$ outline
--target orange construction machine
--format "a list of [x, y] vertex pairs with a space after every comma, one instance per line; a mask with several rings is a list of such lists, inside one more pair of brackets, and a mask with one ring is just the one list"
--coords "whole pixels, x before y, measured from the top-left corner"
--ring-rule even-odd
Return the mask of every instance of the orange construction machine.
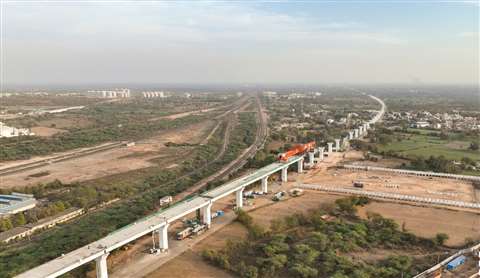
[[308, 142], [310, 143], [296, 145], [290, 149], [286, 152], [279, 155], [278, 159], [281, 161], [288, 161], [288, 159], [294, 156], [304, 154], [305, 152], [313, 150], [316, 144], [315, 145], [315, 141], [311, 141], [313, 142]]

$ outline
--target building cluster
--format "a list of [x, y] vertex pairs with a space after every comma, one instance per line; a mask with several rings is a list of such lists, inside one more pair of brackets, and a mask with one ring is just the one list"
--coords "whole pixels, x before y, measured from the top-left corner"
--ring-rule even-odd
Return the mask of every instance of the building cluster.
[[125, 88], [121, 88], [123, 89], [107, 90], [92, 90], [87, 92], [91, 93], [98, 94], [103, 98], [127, 98], [131, 97], [131, 93], [129, 89]]
[[265, 91], [264, 90], [263, 95], [270, 98], [282, 97], [280, 98], [292, 99], [311, 98], [313, 98], [318, 97], [322, 95], [322, 93], [317, 91], [307, 92], [296, 93], [280, 94], [274, 91]]
[[166, 96], [166, 94], [162, 91], [143, 91], [142, 94], [144, 98], [165, 98]]
[[437, 129], [460, 130], [480, 130], [480, 121], [478, 118], [469, 116], [464, 116], [457, 112], [447, 113], [431, 113], [427, 111], [421, 111], [419, 112], [388, 112], [386, 115], [386, 120], [395, 121], [407, 121], [412, 128], [428, 128]]
[[35, 135], [27, 128], [19, 128], [11, 127], [6, 125], [2, 122], [0, 122], [0, 138], [5, 137], [11, 137], [24, 136]]
[[33, 195], [13, 192], [9, 195], [0, 195], [0, 217], [8, 216], [14, 214], [28, 210], [33, 208], [36, 206], [37, 202]]

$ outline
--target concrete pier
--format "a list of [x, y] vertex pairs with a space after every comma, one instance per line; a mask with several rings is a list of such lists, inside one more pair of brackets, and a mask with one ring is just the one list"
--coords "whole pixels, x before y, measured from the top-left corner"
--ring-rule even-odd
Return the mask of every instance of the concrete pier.
[[97, 278], [108, 278], [107, 259], [109, 253], [107, 253], [101, 256], [96, 259], [96, 274]]
[[203, 222], [209, 229], [211, 225], [211, 211], [212, 203], [211, 203], [206, 206], [202, 208], [203, 220]]
[[287, 182], [288, 180], [288, 167], [286, 167], [282, 169], [281, 172], [281, 181], [283, 182]]
[[358, 138], [359, 136], [359, 129], [354, 129], [354, 138]]
[[340, 152], [341, 150], [340, 143], [340, 139], [335, 139], [335, 150], [336, 152]]
[[333, 152], [333, 143], [332, 142], [328, 142], [327, 144], [328, 148], [327, 153], [330, 154]]
[[268, 176], [263, 178], [262, 177], [261, 184], [261, 189], [263, 193], [268, 193]]
[[298, 173], [303, 173], [303, 167], [304, 159], [302, 159], [298, 161], [297, 164]]
[[320, 147], [318, 148], [319, 156], [319, 161], [323, 161], [324, 159], [324, 149], [326, 148], [322, 147]]
[[309, 159], [309, 163], [312, 164], [314, 163], [314, 156], [315, 152], [310, 152], [308, 153]]
[[236, 207], [238, 208], [242, 208], [243, 206], [243, 195], [244, 187], [240, 188], [242, 189], [236, 191]]

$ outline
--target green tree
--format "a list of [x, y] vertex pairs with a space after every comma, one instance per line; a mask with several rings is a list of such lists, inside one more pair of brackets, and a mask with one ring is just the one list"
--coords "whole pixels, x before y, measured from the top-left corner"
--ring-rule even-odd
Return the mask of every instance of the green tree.
[[295, 263], [291, 269], [290, 267], [290, 270], [295, 276], [303, 278], [310, 278], [317, 277], [318, 274], [318, 270], [307, 265], [300, 263]]
[[3, 232], [13, 228], [13, 226], [11, 222], [10, 218], [6, 217], [8, 218], [1, 219], [0, 224], [0, 231]]
[[472, 142], [471, 141], [469, 148], [469, 149], [474, 150], [474, 151], [479, 150], [479, 143], [476, 141]]
[[443, 233], [437, 233], [435, 237], [435, 242], [439, 245], [444, 245], [444, 243], [448, 240], [449, 236], [447, 234]]
[[24, 214], [22, 213], [18, 213], [14, 215], [13, 222], [14, 226], [19, 226], [24, 225], [26, 224], [26, 220]]
[[295, 262], [303, 263], [304, 264], [309, 265], [313, 264], [313, 263], [320, 254], [320, 252], [312, 248], [308, 245], [304, 244], [299, 244], [294, 247], [294, 255], [293, 255]]

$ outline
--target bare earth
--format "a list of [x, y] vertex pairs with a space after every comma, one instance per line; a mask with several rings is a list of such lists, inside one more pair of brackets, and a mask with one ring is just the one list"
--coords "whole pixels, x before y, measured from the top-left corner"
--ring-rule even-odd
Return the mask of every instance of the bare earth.
[[[164, 132], [147, 140], [138, 142], [135, 146], [129, 147], [122, 147], [68, 160], [10, 175], [0, 177], [0, 187], [5, 188], [11, 187], [32, 185], [49, 182], [57, 179], [66, 183], [94, 179], [115, 174], [156, 165], [150, 160], [165, 157], [170, 158], [175, 155], [175, 149], [165, 147], [165, 142], [170, 142], [181, 143], [185, 142], [192, 143], [199, 143], [209, 132], [213, 126], [213, 122], [207, 121], [179, 129]], [[45, 171], [49, 171], [49, 175], [34, 178], [28, 176]], [[37, 157], [27, 161], [34, 161], [40, 159]], [[2, 167], [8, 165], [6, 162]], [[72, 173], [72, 169], [77, 169], [73, 172]]]

